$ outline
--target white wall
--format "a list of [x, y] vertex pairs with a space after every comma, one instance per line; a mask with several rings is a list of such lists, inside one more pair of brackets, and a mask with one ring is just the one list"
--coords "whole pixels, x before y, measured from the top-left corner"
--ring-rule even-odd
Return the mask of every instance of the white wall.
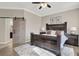
[[10, 20], [12, 19], [6, 18], [0, 18], [0, 44], [4, 44], [10, 41]]
[[[32, 31], [33, 33], [39, 33], [42, 24], [42, 27], [45, 27], [46, 26], [46, 23], [50, 23], [50, 17], [54, 16], [53, 17], [56, 17], [56, 16], [62, 16], [62, 23], [66, 21], [68, 22], [68, 32], [69, 32], [69, 30], [72, 26], [75, 26], [79, 28], [79, 23], [78, 22], [79, 22], [79, 9], [71, 10], [70, 11], [62, 12], [62, 13], [52, 14], [52, 15], [46, 16], [41, 18], [41, 17], [38, 16], [23, 10], [8, 10], [8, 9], [6, 9], [4, 10], [4, 9], [0, 9], [0, 18], [2, 15], [3, 17], [15, 17], [16, 16], [16, 17], [24, 17], [26, 21], [26, 41], [28, 42], [28, 41], [30, 41], [30, 34]], [[0, 24], [3, 24], [3, 25], [0, 25], [1, 28], [0, 30], [2, 32], [2, 34], [0, 34], [0, 35], [4, 35], [4, 31], [3, 30], [5, 29], [5, 28], [7, 29], [5, 33], [8, 33], [10, 31], [6, 28], [7, 26], [9, 26], [9, 24], [7, 20], [5, 22], [7, 22], [5, 24], [7, 24], [6, 27], [4, 27], [5, 25], [4, 25], [4, 21], [0, 21]], [[5, 38], [2, 39], [2, 37], [4, 37], [4, 36], [2, 36], [0, 37], [0, 41], [3, 41], [3, 39], [4, 39], [9, 36], [6, 36]], [[5, 41], [7, 41], [7, 39]], [[2, 23], [3, 22], [3, 23]], [[2, 27], [1, 27], [2, 26]], [[3, 28], [2, 28], [3, 27]], [[9, 28], [9, 27], [8, 27]], [[3, 31], [3, 32], [2, 32]]]
[[[0, 18], [0, 44], [5, 44], [11, 41], [10, 38], [10, 20], [13, 18]], [[24, 10], [20, 10], [10, 9], [0, 9], [0, 17], [23, 17], [24, 15]]]
[[10, 28], [11, 28], [10, 24], [10, 20], [12, 20], [12, 18], [5, 18], [2, 20], [5, 20], [5, 35], [4, 39], [5, 37], [5, 42], [10, 42], [11, 41], [10, 36]]
[[[0, 17], [24, 17], [26, 21], [26, 38], [25, 38], [27, 42], [30, 41], [30, 34], [32, 31], [33, 33], [39, 33], [40, 30], [40, 27], [41, 27], [41, 17], [38, 16], [23, 10], [13, 10], [13, 9], [0, 9]], [[8, 29], [10, 28], [8, 26], [9, 26], [9, 23], [4, 23], [7, 24], [6, 26], [8, 27], [5, 29], [6, 31], [5, 33], [9, 33], [9, 30]], [[7, 35], [5, 38], [7, 38], [8, 37], [8, 34]], [[5, 22], [9, 22], [7, 21], [7, 18]], [[7, 41], [7, 39], [5, 41]], [[7, 30], [6, 29], [7, 29]], [[4, 35], [3, 35], [4, 36]], [[2, 40], [2, 39], [1, 40]]]
[[26, 11], [24, 11], [24, 17], [26, 20], [26, 41], [29, 42], [30, 40], [30, 34], [31, 32], [35, 33], [39, 33], [41, 25], [41, 17], [38, 16], [33, 14]]
[[3, 42], [5, 39], [5, 19], [4, 21], [1, 17], [0, 20], [0, 42]]
[[46, 23], [50, 23], [50, 18], [53, 17], [61, 16], [62, 18], [61, 22], [64, 23], [62, 22], [67, 22], [68, 24], [67, 23], [68, 28], [67, 26], [68, 34], [70, 32], [70, 28], [75, 26], [76, 27], [78, 28], [78, 34], [79, 32], [79, 9], [75, 9], [73, 10], [67, 11], [55, 14], [50, 15], [48, 16], [42, 17], [42, 27], [45, 27], [46, 25]]
[[24, 15], [24, 10], [12, 9], [0, 9], [0, 17], [23, 17]]

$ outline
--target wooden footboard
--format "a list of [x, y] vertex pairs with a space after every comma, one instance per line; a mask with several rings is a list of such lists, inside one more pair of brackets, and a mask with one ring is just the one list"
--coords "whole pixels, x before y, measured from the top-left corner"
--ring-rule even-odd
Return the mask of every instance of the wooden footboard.
[[60, 50], [60, 44], [61, 40], [60, 42], [60, 36], [55, 37], [51, 36], [41, 35], [39, 34], [35, 34], [31, 33], [31, 45], [34, 45], [45, 49], [52, 52], [58, 56], [61, 55]]

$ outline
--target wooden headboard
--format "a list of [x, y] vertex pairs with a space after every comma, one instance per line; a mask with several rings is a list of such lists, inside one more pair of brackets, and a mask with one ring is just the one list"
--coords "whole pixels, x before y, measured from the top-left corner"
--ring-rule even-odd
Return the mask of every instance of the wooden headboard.
[[46, 30], [64, 30], [65, 33], [67, 33], [67, 22], [65, 22], [61, 24], [46, 24]]

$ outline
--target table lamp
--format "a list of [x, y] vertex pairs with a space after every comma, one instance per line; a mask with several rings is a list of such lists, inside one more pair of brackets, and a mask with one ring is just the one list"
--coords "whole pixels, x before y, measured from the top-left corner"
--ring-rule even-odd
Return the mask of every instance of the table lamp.
[[45, 32], [46, 31], [44, 27], [42, 27], [41, 30], [43, 32]]
[[73, 34], [76, 34], [77, 32], [77, 27], [71, 27], [70, 31], [72, 35]]

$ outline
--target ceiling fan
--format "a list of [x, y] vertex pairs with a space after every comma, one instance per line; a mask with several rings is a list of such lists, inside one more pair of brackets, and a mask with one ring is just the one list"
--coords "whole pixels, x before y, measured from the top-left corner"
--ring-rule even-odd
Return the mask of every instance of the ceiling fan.
[[32, 4], [40, 4], [39, 10], [40, 9], [47, 7], [50, 8], [52, 7], [46, 2], [32, 2]]

